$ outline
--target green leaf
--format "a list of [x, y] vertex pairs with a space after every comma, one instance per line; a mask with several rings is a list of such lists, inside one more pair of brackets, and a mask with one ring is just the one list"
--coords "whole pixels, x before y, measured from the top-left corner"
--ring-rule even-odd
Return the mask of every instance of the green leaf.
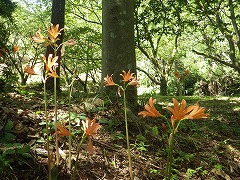
[[32, 155], [29, 153], [24, 153], [21, 155], [25, 158], [32, 158]]
[[97, 107], [95, 108], [94, 108], [90, 111], [94, 113], [101, 111], [106, 110], [106, 107]]
[[15, 138], [15, 135], [14, 135], [10, 133], [5, 133], [4, 137], [3, 137], [0, 139], [0, 143], [4, 143], [4, 144], [12, 142]]
[[30, 146], [29, 145], [25, 145], [22, 147], [17, 149], [16, 152], [17, 153], [21, 154], [28, 153], [30, 150]]
[[156, 137], [159, 135], [158, 127], [156, 126], [155, 126], [151, 128], [151, 134]]
[[6, 132], [10, 132], [13, 127], [13, 122], [10, 120], [8, 120], [4, 128], [5, 133]]
[[15, 152], [15, 149], [9, 149], [4, 152], [7, 154], [15, 154], [16, 150]]
[[137, 134], [137, 140], [145, 142], [146, 140], [146, 139], [143, 135], [139, 134], [138, 136]]

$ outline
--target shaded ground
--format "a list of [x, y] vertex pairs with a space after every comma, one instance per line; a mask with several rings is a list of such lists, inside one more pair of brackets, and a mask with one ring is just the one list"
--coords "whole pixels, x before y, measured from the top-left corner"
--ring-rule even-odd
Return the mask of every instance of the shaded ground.
[[[227, 97], [221, 98], [207, 97], [203, 98], [193, 97], [185, 97], [188, 103], [192, 104], [199, 100], [200, 106], [205, 106], [210, 116], [207, 120], [185, 121], [180, 128], [175, 143], [174, 160], [174, 179], [240, 179], [240, 98], [231, 98]], [[5, 94], [1, 92], [0, 97], [1, 137], [5, 137], [4, 126], [7, 121], [13, 122], [13, 127], [9, 133], [14, 135], [13, 142], [1, 143], [0, 148], [1, 157], [0, 174], [0, 179], [46, 179], [47, 175], [47, 153], [45, 149], [44, 132], [45, 124], [43, 95], [40, 93], [35, 94], [28, 91], [19, 91]], [[93, 142], [95, 151], [91, 157], [87, 152], [85, 143], [82, 147], [77, 175], [79, 180], [112, 179], [129, 179], [125, 135], [125, 127], [123, 119], [123, 113], [120, 106], [109, 104], [104, 104], [100, 98], [83, 99], [75, 98], [71, 107], [74, 131], [81, 138], [81, 122], [84, 117], [96, 118], [102, 126]], [[164, 175], [167, 156], [167, 138], [161, 127], [163, 120], [148, 118], [143, 119], [134, 115], [130, 115], [129, 124], [133, 168], [135, 176], [140, 179], [163, 179]], [[60, 148], [63, 152], [63, 156], [60, 167], [58, 169], [58, 179], [69, 179], [73, 176], [66, 166], [67, 159], [64, 156], [68, 154], [68, 141], [66, 137], [60, 138]], [[58, 120], [68, 122], [67, 100], [63, 94], [59, 100]], [[158, 105], [157, 108], [169, 117], [170, 115], [165, 109], [166, 105], [170, 105], [171, 97], [157, 98]], [[49, 103], [49, 113], [50, 119], [53, 119], [53, 106], [51, 100]], [[30, 156], [26, 153], [19, 150], [24, 148], [27, 143], [30, 147]], [[147, 101], [149, 97], [140, 97], [140, 104], [144, 105]], [[75, 145], [74, 143], [72, 153], [75, 158]], [[54, 136], [51, 144], [54, 145]], [[144, 110], [141, 106], [139, 110]]]

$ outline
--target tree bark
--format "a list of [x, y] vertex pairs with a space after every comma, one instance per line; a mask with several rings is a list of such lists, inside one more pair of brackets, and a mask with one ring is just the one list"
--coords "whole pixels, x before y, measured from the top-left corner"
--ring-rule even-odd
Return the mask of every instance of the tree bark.
[[[122, 84], [122, 78], [120, 75], [124, 69], [126, 71], [131, 70], [132, 73], [136, 73], [136, 59], [135, 54], [134, 31], [134, 4], [133, 0], [103, 0], [102, 21], [103, 26], [102, 27], [102, 83], [105, 76], [108, 75], [113, 75], [114, 82], [118, 84]], [[127, 93], [127, 98], [128, 104], [134, 108], [137, 104], [137, 90], [135, 87], [129, 86]], [[108, 90], [110, 89], [115, 89], [108, 86], [105, 90], [113, 94], [115, 99], [117, 95], [116, 90]]]
[[[65, 4], [65, 0], [53, 0], [52, 3], [52, 10], [51, 23], [54, 25], [59, 24], [59, 29], [65, 28], [64, 27], [64, 20]], [[59, 57], [57, 61], [58, 65], [57, 69], [56, 70], [57, 73], [60, 77], [60, 67], [61, 53], [61, 49], [60, 47], [55, 55]], [[46, 84], [46, 88], [49, 89], [53, 89], [54, 82], [53, 79], [55, 78], [48, 78]], [[58, 36], [59, 40], [57, 42], [58, 46], [59, 45], [63, 42], [64, 30], [62, 30], [61, 33], [62, 34]], [[47, 58], [49, 54], [54, 54], [54, 53], [53, 49], [49, 46], [48, 45], [46, 52], [46, 56]], [[60, 91], [60, 80], [61, 79], [57, 78], [57, 90]]]
[[160, 95], [163, 96], [167, 96], [167, 80], [165, 76], [161, 76], [160, 79], [161, 77], [160, 82]]

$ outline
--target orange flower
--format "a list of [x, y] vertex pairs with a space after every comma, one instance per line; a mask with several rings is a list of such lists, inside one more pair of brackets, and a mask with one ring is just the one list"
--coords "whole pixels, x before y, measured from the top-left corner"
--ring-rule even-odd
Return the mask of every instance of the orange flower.
[[174, 73], [176, 78], [181, 79], [182, 76], [176, 71], [175, 73]]
[[61, 136], [70, 136], [70, 132], [66, 129], [65, 125], [63, 122], [63, 126], [57, 123], [56, 122], [56, 127], [57, 129], [55, 133], [56, 134], [60, 135]]
[[198, 103], [197, 102], [194, 106], [194, 108], [190, 113], [189, 115], [193, 118], [191, 119], [196, 119], [207, 118], [208, 114], [206, 114], [204, 113], [205, 109], [204, 107], [199, 107]]
[[184, 119], [192, 119], [192, 115], [191, 117], [188, 113], [193, 110], [194, 106], [189, 106], [187, 109], [186, 106], [187, 104], [185, 100], [183, 99], [180, 108], [178, 104], [179, 104], [177, 100], [174, 97], [172, 100], [174, 104], [174, 108], [168, 107], [167, 109], [172, 112], [173, 115], [171, 119], [174, 120], [179, 120], [177, 121]]
[[86, 118], [86, 122], [83, 122], [83, 124], [84, 130], [87, 136], [92, 136], [96, 134], [98, 129], [100, 128], [100, 124], [98, 123], [96, 123], [96, 119], [91, 120], [88, 118]]
[[135, 76], [134, 73], [131, 73], [130, 70], [126, 73], [123, 69], [122, 73], [123, 71], [123, 74], [119, 74], [123, 77], [123, 81], [125, 82], [132, 81], [130, 80], [134, 79]]
[[112, 75], [110, 76], [107, 75], [104, 79], [104, 82], [105, 86], [111, 86], [116, 85], [113, 80], [112, 77]]
[[33, 41], [37, 43], [42, 43], [46, 41], [46, 39], [41, 33], [41, 31], [40, 28], [32, 38]]
[[34, 67], [35, 66], [31, 67], [28, 65], [26, 65], [24, 69], [24, 73], [25, 72], [31, 75], [36, 75], [38, 74], [34, 71]]
[[200, 108], [197, 102], [195, 105], [190, 106], [186, 108], [187, 103], [186, 102], [183, 98], [180, 108], [177, 100], [173, 98], [174, 108], [168, 107], [167, 109], [171, 111], [173, 115], [171, 117], [172, 125], [173, 129], [175, 125], [175, 121], [179, 121], [185, 119], [194, 119], [207, 118], [208, 115], [206, 114], [204, 114], [205, 108], [202, 107]]
[[142, 111], [137, 114], [140, 115], [144, 117], [148, 116], [153, 117], [160, 117], [161, 115], [156, 109], [154, 106], [155, 102], [156, 104], [156, 99], [152, 99], [152, 97], [150, 97], [149, 102], [149, 104], [146, 104], [145, 107], [146, 111]]
[[57, 39], [58, 35], [62, 34], [60, 33], [63, 29], [63, 28], [59, 30], [59, 24], [53, 25], [52, 23], [49, 29], [48, 27], [48, 36], [51, 40], [55, 40], [55, 41], [59, 39]]
[[40, 55], [43, 57], [46, 67], [46, 71], [48, 72], [49, 71], [53, 72], [55, 70], [53, 68], [57, 66], [58, 66], [57, 59], [58, 61], [58, 56], [55, 56], [53, 59], [53, 54], [49, 54], [48, 59], [48, 61], [44, 55]]
[[93, 135], [95, 135], [96, 134], [98, 129], [101, 127], [99, 123], [98, 122], [97, 124], [95, 119], [91, 120], [88, 118], [86, 118], [86, 122], [83, 122], [83, 126], [85, 133], [88, 138], [88, 150], [90, 154], [92, 154], [94, 150], [93, 147], [92, 142], [91, 138], [92, 140]]
[[20, 48], [19, 46], [15, 45], [14, 44], [13, 51], [13, 52], [17, 52]]
[[5, 48], [1, 48], [0, 51], [0, 57], [3, 57], [6, 53], [6, 49]]
[[59, 78], [58, 74], [54, 71], [51, 72], [47, 74], [52, 77]]
[[163, 123], [161, 124], [164, 132], [167, 132], [167, 128], [165, 124]]
[[190, 74], [190, 71], [189, 70], [185, 70], [185, 74], [188, 75]]
[[7, 52], [5, 48], [2, 48], [0, 51], [4, 53], [6, 53]]
[[70, 39], [65, 42], [63, 43], [68, 46], [73, 46], [77, 44], [76, 41], [72, 40], [74, 39]]
[[140, 85], [140, 84], [136, 77], [134, 77], [129, 83], [129, 85], [136, 86], [134, 87], [139, 87]]

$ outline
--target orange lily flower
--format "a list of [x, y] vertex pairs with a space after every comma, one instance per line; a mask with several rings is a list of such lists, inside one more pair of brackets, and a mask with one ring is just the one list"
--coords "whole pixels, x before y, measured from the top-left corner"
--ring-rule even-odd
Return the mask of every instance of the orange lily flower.
[[189, 70], [185, 70], [185, 74], [188, 75], [190, 74], [190, 71]]
[[0, 57], [3, 57], [6, 53], [6, 49], [5, 48], [1, 48], [0, 50], [1, 54], [0, 52]]
[[181, 79], [183, 77], [179, 74], [180, 73], [176, 71], [175, 73], [174, 73], [176, 78]]
[[15, 45], [14, 44], [13, 51], [13, 52], [17, 52], [20, 48], [19, 46]]
[[96, 123], [96, 119], [91, 120], [88, 118], [86, 118], [86, 122], [82, 122], [83, 124], [84, 130], [87, 136], [92, 136], [96, 134], [98, 129], [100, 128], [100, 124], [98, 123]]
[[93, 145], [92, 144], [92, 140], [91, 140], [93, 136], [93, 135], [97, 134], [97, 130], [101, 127], [99, 123], [98, 122], [97, 124], [95, 119], [91, 120], [88, 118], [86, 118], [86, 122], [81, 122], [83, 123], [83, 127], [86, 135], [88, 138], [88, 150], [91, 155], [94, 151]]
[[72, 40], [74, 39], [70, 39], [65, 42], [63, 43], [68, 46], [73, 46], [77, 44], [76, 41]]
[[194, 106], [194, 108], [190, 113], [189, 115], [193, 118], [191, 119], [196, 119], [207, 118], [208, 114], [206, 114], [204, 113], [205, 109], [204, 107], [199, 107], [198, 103], [197, 102]]
[[144, 117], [148, 116], [153, 117], [158, 117], [162, 116], [156, 109], [154, 106], [155, 102], [156, 104], [156, 99], [152, 99], [152, 97], [150, 97], [149, 102], [149, 104], [146, 104], [145, 107], [146, 111], [142, 111], [137, 114], [140, 115]]
[[34, 71], [34, 67], [35, 66], [31, 67], [28, 65], [27, 64], [24, 68], [24, 72], [25, 72], [31, 75], [36, 75], [38, 74]]
[[7, 52], [5, 48], [1, 48], [0, 51], [4, 53], [6, 53]]
[[58, 65], [57, 60], [58, 60], [58, 56], [55, 56], [53, 59], [53, 54], [49, 54], [48, 59], [48, 61], [44, 55], [41, 55], [43, 58], [46, 65], [46, 71], [48, 72], [49, 71], [53, 72], [54, 71], [53, 67], [55, 66], [56, 67]]
[[64, 124], [63, 126], [57, 123], [56, 122], [56, 127], [57, 129], [55, 133], [56, 134], [60, 135], [61, 136], [70, 136], [70, 133], [66, 128]]
[[104, 82], [105, 86], [111, 86], [116, 85], [113, 80], [112, 77], [112, 75], [110, 76], [107, 75], [104, 79]]
[[123, 69], [122, 73], [123, 71], [123, 74], [119, 74], [123, 77], [123, 81], [125, 82], [132, 81], [130, 80], [134, 79], [135, 75], [134, 77], [134, 73], [131, 73], [130, 70], [126, 73]]
[[136, 86], [134, 87], [139, 87], [140, 85], [140, 84], [136, 77], [134, 77], [129, 83], [129, 85]]
[[41, 33], [41, 31], [40, 28], [32, 38], [33, 41], [37, 43], [42, 43], [46, 41], [46, 39]]
[[62, 34], [60, 33], [63, 29], [63, 28], [59, 30], [59, 24], [53, 25], [52, 23], [49, 29], [48, 27], [48, 37], [52, 40], [57, 40], [58, 35]]
[[173, 115], [171, 119], [174, 120], [179, 120], [177, 121], [184, 119], [192, 119], [192, 115], [191, 117], [188, 113], [193, 110], [194, 106], [190, 106], [187, 108], [186, 109], [187, 104], [185, 100], [183, 99], [180, 108], [178, 104], [179, 104], [177, 100], [174, 97], [172, 100], [174, 104], [174, 108], [168, 107], [167, 109], [172, 112]]
[[197, 102], [195, 105], [190, 106], [186, 108], [187, 103], [186, 102], [183, 98], [180, 108], [177, 100], [173, 98], [174, 108], [168, 107], [167, 109], [171, 111], [173, 115], [171, 116], [172, 126], [174, 129], [174, 125], [175, 121], [179, 121], [185, 119], [194, 119], [207, 118], [208, 115], [206, 114], [204, 114], [205, 108], [202, 107], [200, 108]]
[[58, 74], [54, 71], [53, 71], [50, 73], [47, 74], [52, 77], [59, 78]]

